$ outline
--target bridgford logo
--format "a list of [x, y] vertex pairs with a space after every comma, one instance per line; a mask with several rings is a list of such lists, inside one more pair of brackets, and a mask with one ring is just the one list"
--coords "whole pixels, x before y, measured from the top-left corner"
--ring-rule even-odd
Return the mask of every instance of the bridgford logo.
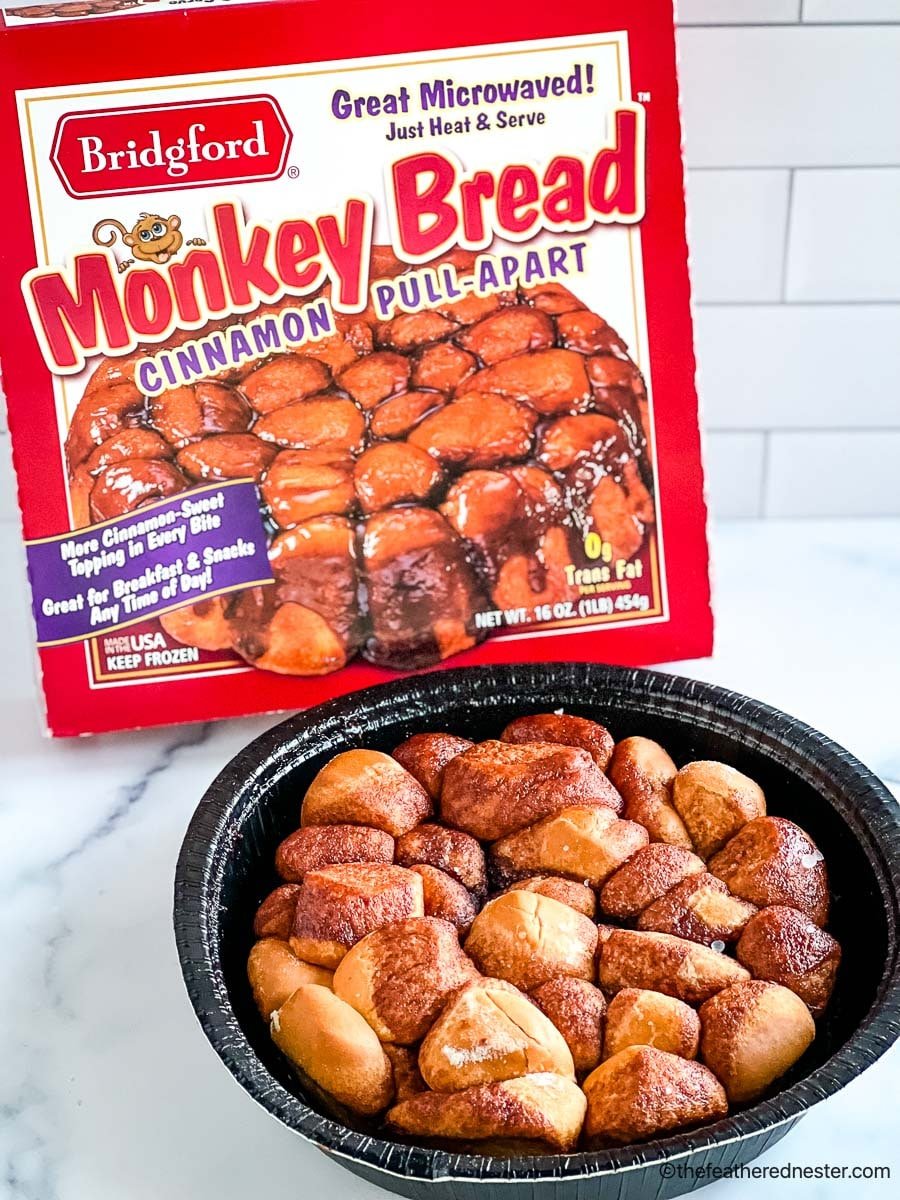
[[51, 159], [66, 192], [77, 198], [139, 194], [145, 192], [201, 187], [279, 178], [284, 170], [292, 136], [278, 103], [269, 96], [256, 96], [187, 104], [183, 103], [65, 114], [56, 126]]

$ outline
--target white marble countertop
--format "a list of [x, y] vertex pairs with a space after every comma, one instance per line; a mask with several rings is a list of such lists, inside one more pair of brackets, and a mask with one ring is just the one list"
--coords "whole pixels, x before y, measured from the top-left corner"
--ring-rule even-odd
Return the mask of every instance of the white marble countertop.
[[[182, 984], [171, 928], [172, 881], [176, 857], [190, 814], [207, 784], [234, 752], [273, 721], [272, 717], [68, 742], [46, 742], [39, 733], [17, 527], [0, 520], [0, 626], [7, 631], [0, 705], [0, 941], [3, 963], [0, 1003], [0, 1196], [26, 1200], [242, 1200], [249, 1196], [297, 1197], [327, 1194], [373, 1200], [384, 1193], [350, 1175], [255, 1106], [230, 1078], [199, 1031]], [[714, 659], [671, 668], [735, 688], [792, 712], [845, 744], [900, 792], [900, 750], [895, 689], [900, 665], [900, 521], [730, 522], [713, 531], [719, 635]], [[887, 1166], [892, 1182], [811, 1181], [774, 1184], [774, 1193], [803, 1199], [895, 1195], [900, 1168], [896, 1096], [900, 1093], [900, 1051], [896, 1048], [855, 1083], [817, 1108], [759, 1162], [799, 1166]], [[747, 1200], [772, 1185], [751, 1180], [714, 1183], [706, 1194], [729, 1200]]]

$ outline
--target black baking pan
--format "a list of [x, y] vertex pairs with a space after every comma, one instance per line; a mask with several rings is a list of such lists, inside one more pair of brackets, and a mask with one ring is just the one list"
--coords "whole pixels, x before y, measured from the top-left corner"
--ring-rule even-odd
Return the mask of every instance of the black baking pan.
[[[823, 735], [778, 711], [730, 691], [663, 673], [577, 663], [455, 669], [408, 678], [343, 697], [292, 717], [258, 738], [232, 760], [208, 789], [189, 825], [176, 870], [174, 915], [176, 938], [186, 986], [204, 1032], [232, 1074], [259, 1104], [354, 1173], [405, 1197], [511, 1198], [511, 1188], [532, 1200], [576, 1200], [588, 1195], [623, 1200], [677, 1196], [715, 1177], [710, 1171], [747, 1163], [780, 1139], [809, 1108], [840, 1089], [882, 1055], [900, 1034], [900, 899], [900, 818], [894, 797], [860, 762]], [[479, 739], [495, 736], [514, 715], [560, 709], [601, 720], [616, 738], [639, 734], [661, 741], [679, 764], [702, 757], [723, 760], [757, 779], [766, 792], [770, 812], [793, 819], [810, 832], [826, 857], [834, 895], [830, 929], [843, 945], [844, 957], [834, 997], [807, 1055], [763, 1099], [697, 1131], [603, 1152], [508, 1158], [456, 1153], [392, 1140], [348, 1115], [343, 1120], [304, 1087], [275, 1047], [253, 1004], [245, 973], [254, 908], [277, 883], [273, 866], [275, 846], [298, 825], [302, 793], [325, 760], [342, 750], [361, 746], [389, 751], [414, 731], [444, 730]]]

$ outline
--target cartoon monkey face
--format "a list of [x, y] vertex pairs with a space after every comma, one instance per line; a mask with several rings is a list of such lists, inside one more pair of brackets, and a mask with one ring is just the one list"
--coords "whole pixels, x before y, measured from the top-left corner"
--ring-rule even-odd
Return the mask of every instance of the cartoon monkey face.
[[154, 214], [142, 214], [130, 233], [124, 235], [123, 240], [131, 249], [136, 258], [157, 263], [164, 263], [181, 248], [183, 241], [182, 235], [179, 230], [180, 219], [176, 214], [166, 219]]
[[[106, 247], [113, 246], [117, 233], [137, 260], [159, 264], [167, 263], [183, 246], [183, 236], [180, 231], [181, 219], [177, 214], [164, 218], [157, 214], [140, 213], [138, 220], [130, 231], [116, 219], [103, 219], [95, 225], [92, 236], [95, 243]], [[109, 227], [109, 231], [106, 236], [101, 236], [101, 231]], [[120, 264], [120, 272], [124, 267]]]

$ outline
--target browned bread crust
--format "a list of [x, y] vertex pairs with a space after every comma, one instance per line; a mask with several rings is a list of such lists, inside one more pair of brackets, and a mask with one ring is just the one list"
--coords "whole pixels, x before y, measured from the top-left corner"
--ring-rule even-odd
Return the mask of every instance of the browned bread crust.
[[685, 824], [698, 855], [706, 859], [715, 853], [749, 821], [766, 815], [765, 793], [754, 781], [726, 764], [710, 761], [695, 761], [681, 768], [672, 783], [672, 803]]
[[426, 819], [431, 814], [431, 800], [422, 785], [394, 759], [377, 751], [358, 749], [338, 754], [321, 769], [309, 787], [303, 802], [301, 820], [302, 826], [346, 824], [369, 826], [383, 830], [395, 837], [399, 837]]
[[425, 1081], [434, 1091], [455, 1092], [477, 1085], [548, 1071], [574, 1079], [573, 1059], [563, 1036], [542, 1011], [521, 991], [503, 980], [486, 978], [475, 980], [459, 989], [449, 1000], [422, 1043], [419, 1054], [419, 1067]]
[[357, 1012], [327, 988], [314, 984], [305, 984], [297, 989], [280, 1009], [271, 1014], [271, 1033], [275, 1042], [293, 1063], [328, 1093], [355, 1111], [367, 1115], [379, 1114], [390, 1102], [393, 1094], [393, 1075], [391, 1066], [376, 1035]]
[[630, 1046], [645, 1045], [688, 1059], [697, 1058], [700, 1035], [700, 1021], [694, 1009], [684, 1002], [672, 996], [645, 989], [626, 988], [617, 993], [608, 1007], [604, 1048], [604, 1058], [609, 1058]]
[[815, 1037], [815, 1026], [806, 1004], [793, 992], [777, 983], [749, 980], [728, 987], [704, 1003], [700, 1009], [702, 1058], [723, 1083], [730, 1100], [740, 1102], [751, 1100], [762, 1094], [769, 1085], [788, 1071], [807, 1049]]
[[618, 812], [622, 806], [621, 798], [586, 751], [567, 746], [555, 746], [542, 743], [513, 745], [499, 741], [486, 741], [475, 746], [452, 759], [445, 768], [440, 802], [441, 816], [446, 823], [482, 840], [494, 841], [572, 805], [604, 807]]
[[565, 713], [547, 713], [523, 716], [514, 720], [505, 727], [500, 740], [515, 744], [524, 744], [538, 742], [567, 745], [583, 749], [589, 752], [600, 770], [605, 771], [613, 750], [614, 743], [611, 735], [602, 725], [587, 719]]
[[410, 737], [393, 751], [393, 756], [426, 790], [434, 801], [438, 800], [445, 767], [450, 760], [473, 745], [470, 740], [445, 733], [418, 733]]
[[423, 1138], [475, 1142], [496, 1139], [515, 1139], [540, 1143], [553, 1152], [564, 1153], [573, 1151], [578, 1141], [586, 1109], [585, 1095], [574, 1082], [556, 1074], [546, 1073], [477, 1086], [455, 1093], [425, 1092], [398, 1105], [387, 1112], [387, 1127], [399, 1132]]
[[709, 870], [725, 882], [734, 894], [760, 907], [783, 905], [805, 912], [817, 926], [824, 926], [828, 919], [829, 903], [829, 885], [825, 862], [811, 838], [799, 827], [785, 818], [766, 816], [754, 820], [745, 825], [709, 863]]
[[593, 979], [597, 932], [594, 923], [567, 905], [541, 894], [518, 890], [506, 893], [489, 902], [476, 917], [465, 944], [465, 950], [483, 974], [504, 979], [527, 992], [559, 974], [588, 979]]
[[307, 874], [297, 899], [291, 945], [299, 958], [331, 968], [336, 967], [348, 949], [368, 934], [386, 925], [411, 917], [424, 915], [423, 885], [420, 876], [392, 864], [354, 863], [327, 867]]
[[702, 1065], [648, 1046], [631, 1046], [602, 1063], [583, 1084], [588, 1103], [584, 1132], [589, 1145], [597, 1147], [626, 1144], [682, 1129], [726, 1115], [728, 1106], [725, 1092], [713, 1073]]
[[687, 829], [672, 804], [671, 791], [677, 768], [674, 762], [663, 748], [652, 740], [640, 737], [629, 737], [617, 743], [607, 770], [609, 777], [622, 796], [625, 803], [624, 816], [646, 826], [651, 841], [675, 845], [689, 850], [693, 848]]
[[247, 974], [257, 1007], [264, 1018], [268, 1020], [272, 1012], [281, 1007], [298, 987], [310, 982], [331, 988], [332, 972], [322, 967], [302, 961], [297, 958], [286, 941], [268, 936], [255, 943], [248, 958]]
[[284, 884], [273, 890], [261, 903], [255, 915], [253, 929], [256, 937], [276, 937], [286, 940], [291, 936], [300, 888], [300, 884]]
[[436, 824], [422, 824], [397, 839], [396, 848], [396, 862], [400, 865], [410, 867], [416, 864], [424, 864], [438, 868], [454, 877], [468, 890], [477, 895], [483, 895], [487, 889], [486, 865], [484, 853], [479, 842], [468, 834]]
[[600, 956], [599, 977], [600, 986], [606, 992], [616, 992], [629, 987], [663, 992], [691, 1004], [701, 1003], [729, 984], [748, 979], [748, 972], [733, 960], [705, 946], [667, 934], [614, 929], [605, 940]]
[[408, 868], [421, 877], [423, 885], [423, 898], [425, 915], [449, 922], [456, 928], [461, 936], [468, 932], [478, 911], [478, 906], [472, 895], [459, 882], [444, 871], [426, 864], [418, 864]]
[[829, 1001], [841, 959], [841, 947], [833, 937], [821, 929], [803, 912], [784, 906], [773, 906], [761, 910], [749, 921], [736, 947], [737, 958], [755, 978], [779, 983], [794, 992], [807, 1004], [814, 1016], [821, 1016]]
[[518, 881], [510, 885], [509, 890], [524, 890], [538, 893], [557, 900], [568, 905], [589, 918], [594, 918], [596, 911], [596, 898], [594, 892], [584, 883], [549, 875], [536, 875]]
[[504, 881], [536, 872], [548, 871], [578, 880], [597, 889], [625, 862], [649, 842], [646, 830], [635, 822], [618, 819], [609, 809], [600, 807], [568, 807], [496, 842], [491, 849], [491, 865], [497, 879]]
[[668, 933], [707, 945], [717, 942], [729, 943], [737, 940], [747, 923], [757, 910], [755, 906], [732, 896], [725, 884], [713, 875], [705, 872], [688, 876], [675, 886], [665, 895], [644, 910], [637, 922], [637, 929]]
[[461, 950], [455, 928], [446, 922], [428, 916], [393, 922], [371, 934], [349, 951], [336, 970], [333, 985], [335, 992], [361, 1013], [382, 1040], [409, 1045], [423, 1038], [451, 993], [478, 975], [471, 961]]
[[276, 852], [276, 870], [283, 879], [300, 882], [309, 871], [330, 865], [358, 862], [392, 863], [394, 859], [394, 838], [383, 830], [351, 825], [324, 825], [298, 829], [281, 842]]
[[635, 918], [684, 879], [704, 871], [705, 867], [702, 859], [688, 849], [660, 842], [654, 842], [639, 850], [607, 880], [600, 894], [600, 908], [608, 916], [624, 920]]
[[531, 992], [531, 998], [552, 1022], [564, 1037], [572, 1056], [577, 1076], [581, 1078], [595, 1068], [601, 1060], [607, 1004], [602, 992], [586, 980], [565, 976], [559, 976], [544, 983]]
[[400, 1103], [413, 1096], [426, 1091], [427, 1087], [419, 1071], [417, 1052], [409, 1048], [391, 1043], [383, 1043], [383, 1050], [391, 1064], [393, 1074], [394, 1096], [395, 1103]]

